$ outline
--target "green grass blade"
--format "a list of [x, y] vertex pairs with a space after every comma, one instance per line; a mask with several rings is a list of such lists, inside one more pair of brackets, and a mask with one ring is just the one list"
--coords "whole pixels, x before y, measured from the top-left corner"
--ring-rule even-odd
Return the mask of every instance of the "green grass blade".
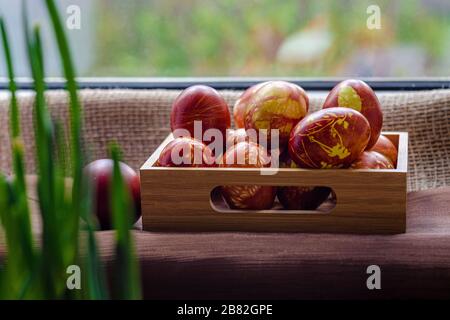
[[62, 171], [62, 175], [66, 177], [71, 176], [67, 169], [70, 167], [68, 156], [67, 140], [66, 133], [63, 126], [60, 121], [54, 121], [55, 133], [55, 144], [56, 146], [55, 155], [54, 155], [56, 159], [58, 164]]
[[141, 294], [140, 277], [139, 268], [135, 256], [133, 239], [130, 232], [132, 226], [131, 211], [131, 195], [129, 191], [125, 186], [121, 173], [119, 160], [120, 156], [119, 148], [115, 145], [111, 145], [111, 156], [114, 162], [112, 185], [110, 187], [111, 196], [110, 197], [110, 207], [112, 211], [114, 228], [116, 229], [116, 271], [119, 276], [116, 285], [116, 290], [117, 298], [122, 299], [141, 299]]
[[15, 79], [13, 65], [9, 43], [7, 33], [6, 27], [2, 18], [0, 18], [0, 26], [1, 30], [3, 47], [9, 80], [9, 90], [11, 94], [11, 108], [10, 123], [11, 127], [12, 137], [18, 137], [20, 134], [20, 126], [19, 111], [16, 94], [17, 86], [14, 79]]
[[[57, 131], [53, 136], [53, 127], [48, 110], [44, 101], [40, 108], [41, 114], [38, 118], [42, 121], [41, 125], [45, 143], [45, 153], [46, 161], [40, 165], [47, 172], [39, 179], [47, 182], [44, 185], [49, 189], [42, 189], [42, 193], [40, 199], [49, 196], [46, 200], [48, 206], [43, 217], [47, 221], [44, 223], [43, 254], [43, 258], [46, 264], [46, 268], [45, 277], [48, 291], [50, 297], [58, 298], [65, 294], [66, 290], [65, 283], [66, 275], [65, 271], [68, 266], [76, 263], [78, 256], [77, 252], [78, 248], [78, 215], [73, 213], [74, 204], [68, 196], [66, 190], [66, 181], [62, 170], [58, 161], [53, 161], [54, 151], [58, 138]], [[42, 60], [42, 52], [39, 29], [37, 27], [34, 32], [34, 41], [32, 45], [33, 59], [35, 71], [36, 94], [43, 96], [41, 90], [45, 88]]]
[[72, 159], [74, 184], [74, 193], [77, 194], [81, 183], [83, 161], [81, 143], [81, 130], [82, 112], [77, 93], [78, 86], [75, 77], [76, 77], [71, 56], [68, 42], [65, 34], [63, 25], [60, 18], [54, 0], [45, 0], [50, 18], [52, 23], [62, 62], [65, 77], [67, 82], [66, 85], [70, 98], [70, 114]]
[[[0, 223], [2, 226], [6, 223], [7, 215], [9, 211], [8, 198], [9, 198], [8, 193], [8, 186], [6, 177], [0, 172]], [[0, 241], [4, 241], [4, 230], [1, 226], [0, 229], [1, 234], [0, 232], [1, 238], [0, 236]]]
[[[6, 179], [4, 175], [0, 172], [0, 225], [0, 241], [7, 240], [7, 234], [6, 235], [3, 233], [7, 233], [7, 220], [6, 220], [9, 213], [9, 195], [8, 184]], [[8, 287], [10, 281], [7, 276], [7, 272], [6, 265], [0, 265], [0, 300], [7, 299], [10, 292]], [[7, 256], [6, 259], [7, 262]]]
[[[25, 171], [23, 146], [22, 139], [20, 135], [20, 121], [18, 104], [16, 96], [16, 90], [15, 75], [9, 46], [9, 42], [6, 29], [3, 20], [1, 20], [2, 38], [7, 65], [9, 80], [9, 88], [11, 93], [10, 114], [11, 121], [10, 122], [12, 134], [12, 157], [13, 169], [15, 178], [14, 181], [16, 192], [19, 198], [19, 220], [23, 227], [22, 232], [23, 237], [22, 241], [24, 253], [32, 259], [33, 253], [33, 240], [31, 232], [31, 225], [29, 215], [29, 210], [27, 200], [27, 191], [25, 179]], [[32, 265], [32, 261], [28, 262]]]
[[[7, 252], [6, 265], [2, 275], [3, 278], [2, 285], [2, 297], [14, 299], [32, 297], [29, 291], [29, 281], [36, 272], [36, 267], [32, 236], [27, 207], [27, 201], [26, 194], [20, 190], [20, 185], [16, 179], [8, 181], [2, 176], [0, 179], [0, 204], [1, 220], [6, 236]], [[21, 153], [16, 150], [16, 155]]]
[[[48, 12], [52, 23], [62, 62], [64, 74], [67, 82], [66, 86], [69, 93], [70, 101], [71, 159], [73, 182], [73, 219], [78, 220], [78, 214], [84, 219], [87, 225], [87, 237], [88, 241], [87, 246], [87, 271], [89, 298], [94, 299], [104, 299], [108, 297], [106, 287], [106, 282], [103, 276], [103, 270], [98, 256], [97, 247], [94, 234], [94, 225], [91, 215], [92, 207], [90, 206], [92, 193], [85, 191], [90, 189], [83, 180], [82, 172], [83, 160], [84, 160], [81, 141], [82, 108], [77, 93], [78, 86], [76, 82], [76, 77], [67, 39], [64, 30], [64, 28], [53, 0], [45, 0]], [[78, 225], [73, 229], [78, 231]]]
[[18, 229], [21, 230], [17, 236], [20, 238], [21, 252], [24, 256], [27, 265], [31, 267], [34, 265], [34, 254], [33, 241], [27, 196], [27, 192], [25, 180], [24, 163], [24, 157], [23, 146], [20, 139], [16, 138], [13, 144], [13, 165], [15, 177], [12, 183], [13, 190], [15, 194], [16, 204]]
[[58, 222], [56, 216], [57, 212], [58, 194], [58, 188], [56, 188], [56, 172], [53, 161], [53, 129], [50, 116], [47, 109], [44, 93], [46, 88], [44, 77], [44, 67], [42, 64], [42, 52], [39, 28], [35, 28], [33, 34], [29, 33], [26, 11], [26, 7], [24, 4], [23, 11], [23, 20], [27, 51], [31, 70], [34, 82], [35, 100], [34, 116], [35, 120], [35, 137], [38, 172], [38, 177], [37, 188], [39, 200], [39, 204], [43, 227], [42, 234], [42, 253], [40, 270], [41, 274], [40, 278], [44, 286], [43, 297], [48, 298], [58, 298], [64, 278], [61, 245], [62, 247]]
[[108, 293], [106, 285], [105, 272], [100, 260], [98, 258], [98, 250], [95, 237], [93, 230], [89, 230], [88, 235], [88, 253], [86, 261], [87, 271], [88, 298], [95, 300], [105, 300], [109, 298]]
[[67, 90], [70, 98], [70, 138], [71, 164], [73, 181], [72, 190], [72, 209], [68, 218], [71, 222], [72, 228], [69, 232], [73, 238], [73, 243], [78, 243], [79, 218], [80, 216], [85, 219], [88, 214], [87, 209], [89, 209], [85, 203], [83, 188], [82, 175], [83, 161], [81, 129], [82, 117], [82, 111], [77, 92], [78, 86], [76, 82], [74, 69], [67, 39], [64, 31], [64, 27], [59, 16], [56, 6], [53, 0], [46, 0], [45, 2], [53, 28], [54, 33], [59, 50], [65, 78]]
[[[30, 231], [31, 227], [30, 226], [29, 211], [26, 199], [27, 190], [25, 180], [24, 157], [22, 140], [20, 136], [20, 121], [18, 104], [16, 96], [16, 89], [15, 76], [6, 27], [3, 20], [0, 17], [0, 22], [3, 45], [9, 80], [9, 89], [11, 94], [10, 111], [10, 122], [12, 134], [12, 154], [13, 158], [12, 160], [15, 177], [15, 181], [17, 193], [21, 195], [21, 213], [20, 218], [25, 227], [23, 231], [25, 236], [26, 236], [30, 239], [23, 243], [26, 246], [32, 246], [32, 239]], [[29, 252], [29, 249], [24, 249], [28, 252]]]
[[[32, 278], [36, 271], [35, 254], [33, 246], [33, 242], [27, 197], [27, 191], [25, 179], [23, 144], [20, 134], [20, 121], [18, 104], [16, 96], [17, 87], [15, 82], [15, 78], [13, 64], [6, 27], [2, 18], [0, 20], [0, 26], [5, 59], [9, 81], [9, 89], [11, 94], [10, 109], [10, 126], [12, 138], [12, 159], [14, 176], [10, 183], [3, 180], [2, 201], [2, 215], [1, 219], [4, 226], [8, 245], [8, 253], [7, 264], [3, 272], [4, 280], [4, 288], [8, 288], [8, 296], [18, 298], [30, 297], [29, 293], [30, 281], [26, 280]], [[7, 207], [5, 201], [8, 190], [10, 194]]]

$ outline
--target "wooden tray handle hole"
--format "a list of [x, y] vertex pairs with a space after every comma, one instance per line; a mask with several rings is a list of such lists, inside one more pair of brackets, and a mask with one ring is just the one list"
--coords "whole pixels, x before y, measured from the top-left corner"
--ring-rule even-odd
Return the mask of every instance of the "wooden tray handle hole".
[[[222, 192], [222, 187], [218, 186], [213, 189], [210, 194], [210, 203], [213, 210], [219, 213], [243, 213], [260, 212], [287, 214], [330, 214], [337, 205], [337, 196], [333, 189], [329, 187], [317, 186], [319, 187], [307, 187], [311, 192], [303, 194], [301, 204], [293, 200], [288, 200], [289, 197], [296, 194], [296, 188], [303, 188], [298, 186], [277, 187], [275, 199], [272, 208], [261, 210], [244, 209], [236, 208], [231, 208], [227, 202]], [[282, 203], [287, 204], [287, 200], [290, 204], [290, 208], [285, 207]]]

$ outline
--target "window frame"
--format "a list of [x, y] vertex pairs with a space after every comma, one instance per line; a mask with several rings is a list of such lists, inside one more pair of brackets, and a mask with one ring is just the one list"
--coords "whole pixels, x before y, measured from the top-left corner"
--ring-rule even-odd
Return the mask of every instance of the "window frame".
[[[97, 78], [77, 78], [79, 89], [170, 89], [177, 90], [186, 88], [192, 85], [199, 84], [207, 85], [219, 90], [243, 90], [257, 83], [270, 80], [285, 80], [298, 84], [308, 91], [329, 91], [339, 82], [346, 78], [329, 78], [273, 77], [170, 77], [129, 78], [123, 77], [114, 78], [107, 77], [101, 77]], [[415, 79], [377, 78], [360, 78], [371, 86], [375, 91], [414, 91], [440, 89], [450, 89], [450, 77], [443, 77], [441, 78], [419, 78]], [[64, 89], [65, 83], [62, 78], [46, 78], [47, 89]], [[17, 87], [21, 90], [29, 90], [33, 88], [32, 80], [29, 78], [17, 78]], [[0, 90], [7, 90], [9, 86], [7, 78], [0, 78]]]

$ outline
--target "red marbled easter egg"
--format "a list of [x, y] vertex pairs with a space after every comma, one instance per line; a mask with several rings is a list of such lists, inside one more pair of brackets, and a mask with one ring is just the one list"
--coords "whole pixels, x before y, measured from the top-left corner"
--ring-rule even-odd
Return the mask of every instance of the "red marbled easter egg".
[[351, 166], [352, 169], [394, 169], [394, 165], [392, 163], [387, 157], [382, 154], [375, 151], [364, 151], [360, 156]]
[[[170, 119], [172, 132], [178, 129], [184, 129], [188, 131], [190, 136], [199, 140], [203, 140], [203, 135], [206, 130], [211, 129], [216, 129], [221, 132], [223, 141], [225, 139], [226, 129], [230, 127], [231, 123], [230, 115], [227, 103], [217, 91], [210, 87], [202, 85], [195, 85], [184, 90], [176, 99], [173, 104]], [[194, 121], [201, 121], [202, 128], [201, 137], [194, 137]], [[176, 136], [181, 136], [181, 134], [176, 134]]]
[[[113, 176], [114, 162], [110, 159], [99, 159], [88, 164], [84, 169], [83, 173], [85, 178], [92, 188], [94, 197], [93, 198], [96, 218], [102, 230], [110, 229], [112, 226], [112, 213], [110, 209], [111, 191], [110, 187], [112, 182]], [[141, 215], [140, 181], [139, 175], [129, 166], [127, 164], [120, 162], [119, 165], [120, 171], [125, 185], [130, 193], [133, 217], [133, 222], [137, 221]]]
[[248, 88], [240, 97], [235, 103], [233, 109], [233, 115], [236, 128], [245, 128], [245, 125], [244, 120], [246, 108], [249, 104], [250, 100], [252, 99], [254, 94], [261, 86], [265, 84], [265, 82], [261, 83], [259, 83]]
[[359, 112], [349, 108], [344, 108], [339, 107], [323, 109], [309, 115], [299, 122], [292, 131], [289, 141], [288, 150], [293, 161], [299, 166], [305, 168], [317, 168], [321, 169], [330, 168], [344, 168], [348, 167], [359, 157], [366, 147], [370, 137], [370, 127], [366, 118]]
[[[315, 210], [328, 198], [331, 192], [331, 189], [327, 187], [291, 186], [286, 186], [282, 187], [278, 187], [277, 194], [278, 199], [285, 209], [292, 210]], [[284, 153], [280, 159], [280, 168], [298, 168], [295, 162], [293, 162], [288, 153]]]
[[380, 153], [387, 157], [393, 164], [395, 168], [397, 164], [398, 153], [397, 149], [393, 143], [388, 138], [381, 134], [376, 143], [370, 150], [371, 151], [375, 151]]
[[267, 141], [267, 146], [271, 146], [271, 129], [279, 129], [279, 146], [282, 148], [286, 145], [292, 128], [302, 119], [306, 116], [309, 108], [309, 100], [305, 91], [300, 87], [292, 83], [281, 81], [270, 81], [265, 83], [255, 90], [252, 96], [249, 100], [249, 104], [245, 109], [244, 123], [246, 129], [255, 129], [258, 133], [262, 130], [267, 130], [267, 136], [263, 135]]
[[[276, 187], [269, 186], [249, 185], [226, 185], [221, 187], [222, 195], [230, 208], [235, 209], [257, 210], [270, 209], [273, 205], [276, 194]], [[266, 150], [261, 146], [253, 142], [240, 142], [228, 149], [223, 156], [220, 166], [231, 168], [261, 168], [270, 166], [271, 159]]]
[[215, 157], [214, 157], [211, 149], [203, 143], [192, 138], [186, 137], [181, 137], [173, 140], [166, 145], [160, 154], [155, 166], [166, 167], [204, 167], [215, 166]]
[[377, 141], [381, 131], [383, 122], [383, 116], [380, 103], [375, 93], [369, 85], [360, 80], [351, 79], [343, 81], [334, 87], [327, 97], [323, 105], [323, 108], [339, 107], [344, 107], [351, 108], [361, 113], [369, 122], [371, 130], [371, 136], [366, 149], [370, 149]]

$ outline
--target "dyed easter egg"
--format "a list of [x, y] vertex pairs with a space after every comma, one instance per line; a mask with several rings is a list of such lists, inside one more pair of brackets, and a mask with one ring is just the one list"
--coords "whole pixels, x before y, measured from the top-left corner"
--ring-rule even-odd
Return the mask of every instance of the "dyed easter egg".
[[[221, 187], [222, 195], [229, 207], [235, 209], [259, 210], [266, 209], [270, 209], [273, 205], [276, 194], [276, 187], [269, 186], [249, 185], [227, 185]], [[261, 168], [270, 166], [270, 157], [265, 149], [261, 146], [253, 142], [240, 142], [227, 150], [223, 156], [221, 163], [221, 167], [236, 168]]]
[[381, 131], [383, 122], [383, 116], [380, 103], [375, 93], [369, 85], [360, 80], [351, 79], [343, 81], [334, 87], [327, 97], [322, 108], [341, 107], [351, 108], [361, 113], [369, 122], [371, 130], [371, 136], [366, 149], [370, 149], [377, 141]]
[[259, 132], [261, 131], [267, 140], [267, 146], [271, 146], [271, 130], [275, 129], [279, 130], [279, 146], [282, 147], [287, 144], [291, 130], [298, 122], [306, 116], [309, 108], [309, 101], [308, 97], [303, 89], [295, 84], [283, 81], [270, 81], [265, 83], [255, 90], [252, 96], [249, 100], [249, 104], [245, 109], [244, 124], [246, 129], [254, 129]]
[[349, 108], [344, 108], [339, 107], [323, 109], [309, 115], [299, 122], [292, 131], [290, 136], [288, 148], [289, 153], [292, 159], [299, 167], [306, 168], [316, 168], [320, 169], [331, 168], [347, 168], [359, 157], [366, 147], [370, 137], [370, 126], [366, 118], [359, 112]]
[[374, 151], [364, 151], [360, 156], [351, 166], [352, 169], [394, 169], [394, 166], [390, 160], [382, 154]]

